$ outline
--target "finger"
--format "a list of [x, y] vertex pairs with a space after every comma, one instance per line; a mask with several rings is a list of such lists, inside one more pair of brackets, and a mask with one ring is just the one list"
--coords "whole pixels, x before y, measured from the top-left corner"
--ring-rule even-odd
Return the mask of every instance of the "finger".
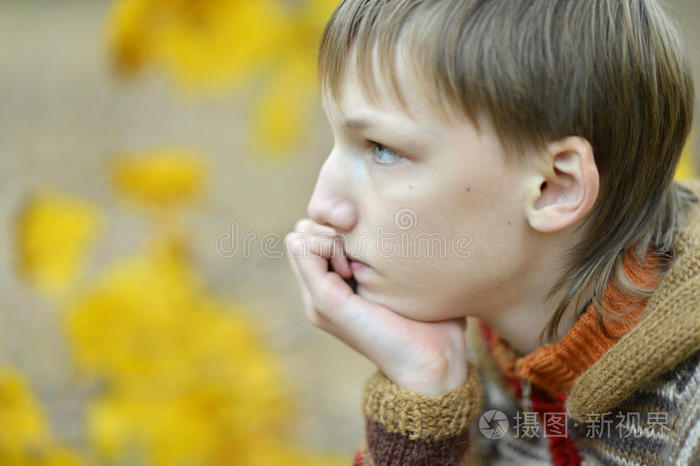
[[303, 233], [307, 233], [313, 236], [318, 236], [332, 242], [337, 249], [333, 249], [330, 255], [322, 255], [330, 259], [333, 269], [344, 278], [349, 279], [353, 275], [345, 252], [346, 238], [344, 234], [336, 231], [334, 228], [324, 225], [319, 224], [310, 219], [306, 218], [298, 221], [295, 226], [295, 230]]
[[[354, 293], [351, 287], [337, 274], [327, 271], [327, 260], [313, 254], [296, 253], [289, 256], [300, 278], [307, 288], [310, 296], [311, 305], [308, 310], [309, 318], [315, 325], [338, 338], [356, 351], [373, 361], [384, 370], [399, 365], [405, 357], [400, 349], [405, 343], [405, 336], [411, 334], [417, 323], [402, 316], [390, 309], [370, 301]], [[294, 241], [290, 241], [289, 248], [294, 250]], [[298, 244], [297, 248], [304, 248], [303, 244]]]
[[[307, 284], [300, 272], [296, 259], [295, 260], [296, 255], [288, 252], [287, 257], [293, 272], [301, 290], [304, 306], [304, 311], [308, 319], [315, 325], [323, 328], [327, 323], [327, 319], [321, 315], [316, 310], [311, 293]], [[288, 251], [290, 250], [289, 234], [286, 239]]]
[[336, 249], [330, 257], [331, 265], [334, 271], [347, 280], [353, 276], [352, 271], [350, 267], [349, 262], [342, 246], [338, 247]]
[[296, 222], [294, 230], [306, 233], [318, 235], [324, 234], [331, 235], [336, 235], [340, 236], [340, 233], [333, 228], [329, 226], [320, 224], [308, 218], [303, 218]]
[[[304, 246], [293, 241], [294, 236], [290, 236], [289, 249], [293, 251], [291, 258], [302, 280], [308, 288], [313, 309], [327, 319], [334, 327], [326, 329], [348, 343], [356, 349], [361, 348], [365, 349], [371, 343], [371, 330], [378, 328], [388, 328], [382, 324], [375, 326], [369, 324], [377, 319], [393, 317], [395, 313], [356, 295], [350, 285], [337, 274], [327, 271], [327, 261], [319, 256], [300, 252]], [[370, 341], [365, 344], [361, 341], [366, 336]]]
[[379, 364], [386, 359], [388, 354], [393, 354], [398, 346], [396, 336], [407, 331], [406, 325], [410, 325], [409, 321], [391, 310], [367, 300], [354, 293], [351, 287], [338, 274], [328, 272], [327, 260], [315, 254], [307, 252], [310, 248], [306, 235], [290, 234], [286, 237], [288, 248], [291, 252], [290, 259], [301, 277], [301, 281], [308, 287], [314, 313], [312, 320], [319, 319], [322, 323], [321, 328], [339, 338], [354, 349]]
[[302, 296], [305, 306], [310, 308], [313, 305], [310, 293], [307, 286], [300, 273], [296, 262], [291, 254], [288, 254], [287, 257], [292, 270], [295, 277], [301, 290]]
[[290, 240], [289, 248], [292, 252], [291, 258], [295, 263], [302, 279], [308, 288], [315, 308], [325, 311], [337, 307], [353, 293], [351, 288], [338, 274], [328, 271], [328, 259], [309, 251], [309, 243], [292, 236]]
[[303, 246], [300, 250], [305, 254], [309, 253], [318, 255], [329, 260], [333, 271], [337, 273], [343, 278], [348, 279], [352, 277], [352, 270], [350, 269], [349, 262], [345, 254], [342, 236], [333, 232], [329, 232], [324, 229], [313, 228], [299, 221], [296, 226], [301, 230], [297, 230], [291, 233], [294, 241], [299, 241]]
[[312, 236], [316, 236], [332, 243], [333, 247], [330, 254], [326, 252], [316, 252], [319, 254], [330, 259], [333, 270], [347, 280], [352, 277], [352, 272], [345, 251], [345, 243], [346, 239], [345, 235], [328, 226], [319, 224], [310, 219], [306, 218], [298, 221], [295, 226], [295, 230], [302, 233], [306, 233]]

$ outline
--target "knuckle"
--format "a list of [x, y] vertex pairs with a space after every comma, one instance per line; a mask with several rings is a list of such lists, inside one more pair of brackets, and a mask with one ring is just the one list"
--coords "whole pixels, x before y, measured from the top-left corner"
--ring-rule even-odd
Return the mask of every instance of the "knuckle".
[[325, 255], [330, 248], [330, 244], [328, 240], [322, 237], [314, 238], [310, 243], [311, 247], [319, 254], [323, 254]]
[[324, 238], [330, 238], [335, 239], [340, 238], [341, 234], [332, 227], [319, 224], [308, 218], [304, 218], [297, 221], [294, 229], [305, 234], [318, 236]]
[[338, 237], [334, 241], [332, 245], [332, 251], [333, 255], [335, 255], [340, 256], [344, 250], [344, 246], [345, 246], [342, 238]]
[[328, 231], [323, 231], [318, 235], [326, 241], [335, 245], [341, 243], [342, 245], [343, 237], [340, 233], [333, 230], [326, 230]]
[[298, 252], [304, 250], [304, 239], [303, 235], [296, 231], [288, 233], [285, 237], [285, 244], [289, 252]]
[[295, 230], [301, 232], [305, 232], [309, 230], [311, 221], [309, 219], [305, 218], [297, 221], [295, 225]]

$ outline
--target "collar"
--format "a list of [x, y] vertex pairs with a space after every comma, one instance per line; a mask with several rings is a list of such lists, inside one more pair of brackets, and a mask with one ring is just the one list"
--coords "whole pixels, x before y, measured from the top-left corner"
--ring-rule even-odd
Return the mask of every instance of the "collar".
[[[639, 322], [640, 316], [647, 300], [635, 299], [621, 292], [612, 280], [606, 287], [602, 302], [603, 308], [610, 314], [614, 314], [618, 318], [612, 318], [607, 315], [602, 319], [608, 335], [601, 332], [598, 315], [594, 305], [589, 302], [583, 308], [573, 327], [556, 343], [543, 345], [527, 355], [518, 355], [495, 331], [486, 329], [485, 335], [492, 354], [506, 377], [526, 380], [547, 393], [552, 399], [559, 398], [571, 389], [576, 379], [587, 370]], [[654, 290], [660, 278], [659, 264], [660, 260], [650, 252], [646, 256], [644, 261], [640, 264], [629, 252], [622, 257], [622, 265], [627, 275], [636, 286]]]
[[[582, 420], [587, 416], [608, 412], [638, 389], [673, 367], [700, 349], [700, 205], [696, 204], [690, 208], [687, 219], [674, 236], [675, 257], [670, 268], [660, 281], [656, 290], [649, 299], [638, 323], [587, 370], [576, 379], [567, 398], [567, 411], [572, 417]], [[700, 178], [680, 182], [700, 197]]]

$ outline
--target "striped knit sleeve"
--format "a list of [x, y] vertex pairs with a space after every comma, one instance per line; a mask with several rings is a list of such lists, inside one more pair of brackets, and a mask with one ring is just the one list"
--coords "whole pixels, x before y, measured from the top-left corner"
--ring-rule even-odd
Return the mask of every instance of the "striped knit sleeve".
[[455, 466], [462, 465], [469, 443], [469, 425], [483, 404], [483, 394], [477, 368], [469, 362], [467, 381], [460, 387], [435, 397], [429, 396], [401, 388], [389, 379], [380, 371], [375, 372], [366, 383], [363, 393], [362, 405], [366, 428], [365, 442], [356, 452], [353, 465], [358, 466], [393, 466], [434, 465]]

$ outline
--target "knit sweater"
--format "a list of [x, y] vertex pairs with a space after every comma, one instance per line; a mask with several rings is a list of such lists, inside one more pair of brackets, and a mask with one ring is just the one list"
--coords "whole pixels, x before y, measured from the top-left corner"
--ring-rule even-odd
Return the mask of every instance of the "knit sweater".
[[[377, 370], [365, 384], [361, 402], [367, 430], [364, 443], [355, 453], [354, 466], [503, 465], [597, 464], [628, 465], [700, 465], [700, 205], [694, 204], [674, 238], [675, 258], [664, 274], [651, 273], [650, 262], [637, 264], [627, 258], [622, 263], [633, 282], [655, 290], [647, 301], [637, 301], [637, 309], [626, 322], [605, 322], [615, 338], [610, 339], [599, 333], [592, 304], [586, 306], [571, 329], [555, 344], [542, 346], [529, 355], [519, 355], [489, 327], [474, 318], [468, 317], [468, 378], [462, 386], [433, 398], [398, 386]], [[611, 282], [606, 289], [603, 308], [633, 302], [632, 297], [623, 297]], [[682, 182], [700, 198], [700, 179]]]

